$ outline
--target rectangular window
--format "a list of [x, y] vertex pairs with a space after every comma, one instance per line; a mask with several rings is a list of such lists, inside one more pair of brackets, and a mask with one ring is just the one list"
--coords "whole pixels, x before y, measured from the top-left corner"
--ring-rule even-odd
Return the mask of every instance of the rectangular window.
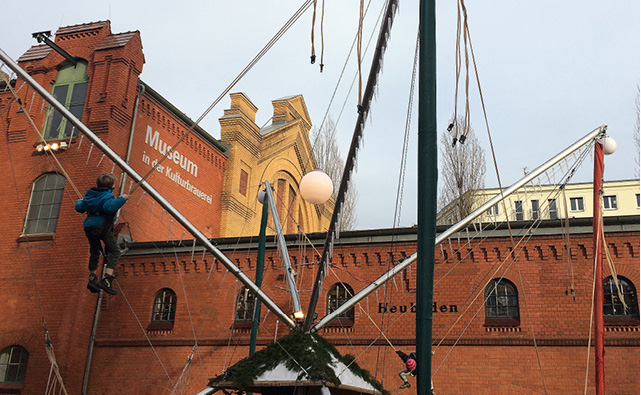
[[523, 220], [523, 208], [522, 201], [515, 201], [515, 212], [516, 220]]
[[[48, 131], [46, 135], [47, 138], [58, 138], [60, 131], [61, 125], [64, 118], [62, 117], [61, 113], [56, 110], [51, 109], [48, 115], [50, 117], [50, 122], [47, 128]], [[68, 89], [68, 85], [62, 85], [54, 87], [53, 95], [56, 100], [64, 104], [66, 100]]]
[[532, 213], [532, 219], [535, 220], [539, 218], [539, 201], [537, 200], [533, 200], [531, 201]]
[[638, 209], [640, 206], [640, 194], [636, 194], [636, 205]]
[[[81, 120], [82, 118], [88, 87], [88, 78], [86, 74], [87, 67], [87, 63], [82, 61], [74, 65], [69, 64], [60, 69], [54, 83], [52, 93], [56, 100], [72, 113], [77, 119]], [[52, 107], [48, 107], [43, 130], [43, 138], [48, 139], [63, 139], [70, 138], [74, 129], [72, 124], [56, 110]], [[76, 130], [73, 136], [77, 136]]]
[[243, 195], [244, 196], [246, 196], [247, 190], [248, 177], [248, 173], [245, 171], [241, 169], [240, 176], [239, 193]]
[[[78, 119], [81, 120], [82, 118], [86, 94], [87, 92], [87, 82], [80, 83], [76, 83], [73, 87], [73, 91], [71, 93], [70, 101], [68, 107], [69, 111]], [[70, 138], [73, 126], [70, 122], [67, 122], [65, 127], [64, 136], [66, 138]]]
[[295, 232], [294, 219], [292, 214], [291, 214], [296, 196], [296, 193], [293, 187], [289, 184], [289, 190], [287, 214], [287, 218], [285, 222], [287, 224], [286, 228], [286, 232], [290, 234]]
[[556, 199], [548, 199], [549, 218], [552, 219], [557, 219], [558, 217], [557, 209], [556, 204]]
[[583, 197], [573, 197], [575, 198], [570, 198], [570, 207], [571, 211], [584, 211]]
[[615, 210], [617, 209], [617, 205], [616, 196], [614, 195], [611, 195], [607, 196], [603, 196], [603, 199], [604, 209], [609, 210]]
[[492, 206], [487, 210], [487, 215], [490, 216], [497, 216], [498, 214], [498, 204], [496, 204]]

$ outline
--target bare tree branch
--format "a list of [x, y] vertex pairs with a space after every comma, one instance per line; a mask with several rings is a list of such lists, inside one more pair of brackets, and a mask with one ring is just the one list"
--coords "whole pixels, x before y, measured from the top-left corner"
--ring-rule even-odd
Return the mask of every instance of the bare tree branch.
[[[476, 191], [484, 188], [484, 181], [486, 166], [484, 152], [470, 125], [465, 125], [463, 118], [459, 117], [454, 126], [443, 132], [440, 142], [441, 166], [439, 181], [441, 187], [439, 199], [439, 213], [437, 217], [437, 224], [449, 224], [454, 223], [462, 219], [472, 212]], [[465, 132], [465, 139], [461, 139], [459, 134]]]
[[[321, 129], [314, 128], [311, 133], [312, 148], [319, 169], [324, 171], [332, 179], [334, 186], [334, 191], [333, 196], [335, 199], [338, 190], [345, 164], [344, 160], [341, 158], [337, 143], [335, 122], [329, 116]], [[346, 193], [338, 224], [339, 230], [351, 230], [355, 228], [357, 222], [355, 208], [358, 198], [357, 192], [352, 184]]]

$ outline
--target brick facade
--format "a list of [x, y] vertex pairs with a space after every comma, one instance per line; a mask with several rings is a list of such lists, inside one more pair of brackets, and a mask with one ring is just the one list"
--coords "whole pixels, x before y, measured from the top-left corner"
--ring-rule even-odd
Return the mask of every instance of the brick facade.
[[[548, 394], [582, 393], [583, 388], [590, 318], [593, 256], [589, 223], [573, 221], [569, 246], [573, 277], [569, 273], [562, 230], [555, 221], [548, 221], [518, 250], [516, 262], [506, 260], [511, 244], [506, 230], [488, 232], [468, 240], [464, 231], [452, 237], [451, 242], [437, 249], [434, 300], [434, 382], [438, 394], [544, 394], [543, 380]], [[123, 298], [108, 298], [101, 321], [91, 377], [92, 388], [103, 388], [106, 394], [121, 388], [122, 383], [109, 383], [107, 376], [116, 373], [144, 393], [158, 393], [153, 388], [170, 386], [162, 365], [174, 381], [178, 378], [197, 339], [199, 346], [191, 368], [193, 378], [186, 391], [195, 393], [203, 389], [202, 383], [248, 353], [250, 329], [233, 319], [240, 283], [199, 247], [179, 246], [175, 243], [131, 244], [119, 270], [119, 281], [125, 292], [132, 311]], [[391, 391], [401, 382], [396, 374], [403, 366], [381, 334], [381, 330], [396, 348], [407, 351], [415, 347], [415, 317], [412, 307], [416, 302], [416, 268], [413, 264], [390, 282], [356, 306], [354, 324], [330, 324], [319, 332], [337, 345], [342, 353], [351, 353]], [[345, 282], [358, 292], [399, 260], [414, 253], [416, 249], [414, 229], [344, 232], [336, 246], [318, 307], [319, 318], [325, 314], [327, 290], [335, 283]], [[639, 319], [606, 326], [606, 387], [609, 393], [639, 394]], [[606, 223], [606, 238], [619, 275], [631, 281], [639, 289], [639, 246], [638, 217], [630, 217], [619, 223]], [[519, 292], [520, 321], [515, 325], [498, 325], [485, 319], [483, 291], [488, 281], [502, 276], [513, 283]], [[290, 254], [303, 307], [307, 305], [316, 269], [317, 254], [310, 246], [304, 247], [293, 237], [288, 237]], [[271, 245], [267, 249], [263, 290], [289, 314], [291, 309], [276, 246]], [[178, 299], [174, 327], [166, 330], [149, 330], [154, 297], [163, 287], [174, 290]], [[216, 239], [219, 247], [251, 278], [255, 278], [255, 240]], [[288, 329], [263, 308], [258, 336], [260, 348]], [[323, 234], [311, 234], [310, 239], [319, 250], [323, 241]], [[116, 358], [116, 368], [108, 373], [100, 367]], [[149, 338], [163, 365], [155, 357], [145, 336]], [[131, 376], [138, 364], [145, 374]], [[588, 381], [593, 382], [593, 354]], [[543, 373], [538, 369], [537, 350]]]

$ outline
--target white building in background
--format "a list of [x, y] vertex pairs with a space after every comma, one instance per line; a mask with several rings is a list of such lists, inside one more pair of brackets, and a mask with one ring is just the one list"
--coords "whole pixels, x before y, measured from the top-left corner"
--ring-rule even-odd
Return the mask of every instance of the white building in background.
[[[507, 211], [509, 220], [514, 221], [524, 220], [577, 218], [592, 217], [593, 213], [593, 183], [579, 183], [567, 184], [563, 189], [559, 189], [557, 185], [528, 185], [509, 196], [504, 201], [493, 206], [485, 213], [479, 217], [478, 222], [501, 222], [505, 220], [505, 211]], [[605, 181], [603, 188], [603, 217], [613, 216], [640, 215], [640, 180], [631, 180]], [[500, 193], [499, 187], [475, 191], [475, 200], [473, 211]], [[437, 220], [439, 224], [450, 224], [458, 222], [454, 204], [450, 203], [439, 212]]]

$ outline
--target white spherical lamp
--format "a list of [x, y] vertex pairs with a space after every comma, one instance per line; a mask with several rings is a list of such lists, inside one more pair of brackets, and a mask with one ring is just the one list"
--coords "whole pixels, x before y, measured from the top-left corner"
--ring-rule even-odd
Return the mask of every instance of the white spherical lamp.
[[617, 149], [617, 145], [616, 141], [612, 138], [608, 136], [606, 136], [598, 140], [599, 142], [603, 147], [603, 151], [605, 155], [609, 155], [613, 154], [616, 150]]
[[262, 204], [264, 203], [264, 201], [266, 194], [266, 189], [265, 191], [264, 189], [260, 191], [257, 196], [257, 200]]
[[320, 170], [315, 170], [308, 173], [301, 179], [299, 188], [301, 195], [305, 201], [314, 204], [323, 204], [330, 198], [333, 192], [333, 183], [328, 175]]

